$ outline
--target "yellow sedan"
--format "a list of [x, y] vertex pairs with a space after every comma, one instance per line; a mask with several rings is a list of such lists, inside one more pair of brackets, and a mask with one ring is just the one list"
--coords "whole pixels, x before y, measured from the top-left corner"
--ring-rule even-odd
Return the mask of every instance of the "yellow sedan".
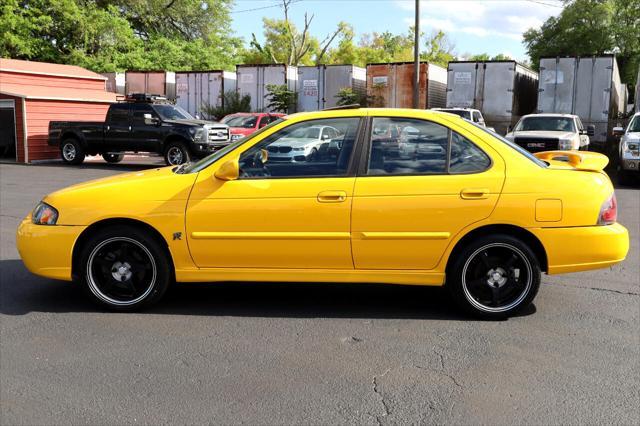
[[[136, 310], [158, 301], [171, 283], [228, 281], [351, 282], [446, 286], [458, 304], [471, 313], [486, 318], [507, 317], [531, 303], [539, 288], [542, 273], [557, 274], [607, 267], [625, 259], [629, 244], [627, 229], [616, 222], [617, 209], [613, 186], [604, 171], [608, 158], [591, 152], [545, 152], [532, 155], [499, 136], [454, 115], [435, 111], [391, 109], [346, 109], [291, 115], [195, 163], [125, 174], [76, 185], [48, 195], [18, 227], [17, 246], [28, 270], [45, 277], [79, 281], [95, 301], [113, 310]], [[297, 135], [328, 127], [333, 131], [322, 136], [312, 156], [296, 140]]]

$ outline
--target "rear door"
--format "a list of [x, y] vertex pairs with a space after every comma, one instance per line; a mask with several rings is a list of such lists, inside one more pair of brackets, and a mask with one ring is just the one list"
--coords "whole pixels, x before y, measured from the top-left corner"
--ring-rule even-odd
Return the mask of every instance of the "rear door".
[[398, 128], [397, 141], [385, 141], [370, 137], [355, 185], [352, 212], [352, 245], [355, 269], [387, 269], [426, 270], [435, 268], [449, 243], [463, 228], [490, 215], [498, 199], [504, 180], [504, 164], [501, 158], [486, 145], [475, 139], [473, 135], [456, 125], [452, 129], [440, 122], [398, 116], [394, 117], [373, 117], [370, 128]]
[[130, 142], [131, 138], [130, 108], [131, 104], [128, 103], [112, 104], [107, 115], [104, 140], [105, 146], [104, 148], [105, 152], [131, 150], [134, 148]]
[[135, 140], [135, 145], [138, 149], [153, 152], [161, 152], [161, 127], [154, 124], [148, 124], [144, 119], [145, 114], [149, 114], [154, 118], [159, 119], [158, 115], [149, 104], [140, 103], [131, 105], [131, 128], [132, 136]]

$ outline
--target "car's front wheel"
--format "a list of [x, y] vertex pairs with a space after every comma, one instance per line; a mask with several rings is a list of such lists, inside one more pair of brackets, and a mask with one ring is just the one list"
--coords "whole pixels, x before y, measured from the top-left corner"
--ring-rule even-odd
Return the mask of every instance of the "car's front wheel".
[[189, 151], [184, 143], [180, 142], [170, 142], [165, 149], [164, 157], [167, 165], [179, 165], [190, 161], [191, 156]]
[[459, 252], [448, 269], [446, 285], [457, 304], [470, 313], [476, 316], [489, 319], [497, 319], [504, 318], [516, 313], [530, 304], [536, 295], [540, 284], [541, 272], [539, 261], [531, 249], [523, 241], [508, 235], [495, 235], [477, 238]]
[[124, 157], [124, 154], [110, 153], [103, 153], [102, 156], [105, 161], [113, 164], [118, 163], [122, 161]]
[[132, 226], [115, 226], [99, 231], [89, 239], [83, 247], [78, 264], [80, 270], [78, 275], [84, 284], [88, 294], [97, 303], [112, 310], [125, 311], [134, 311], [157, 302], [164, 294], [172, 279], [172, 271], [167, 253], [158, 239]]

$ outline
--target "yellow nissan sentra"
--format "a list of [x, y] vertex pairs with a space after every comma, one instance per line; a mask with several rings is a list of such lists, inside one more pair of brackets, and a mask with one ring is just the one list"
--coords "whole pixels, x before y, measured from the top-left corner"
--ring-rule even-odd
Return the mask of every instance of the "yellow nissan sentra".
[[69, 187], [48, 195], [18, 227], [17, 246], [28, 270], [43, 277], [80, 281], [94, 301], [116, 310], [135, 310], [158, 301], [172, 282], [252, 281], [319, 282], [355, 282], [446, 286], [459, 305], [475, 315], [491, 318], [508, 316], [528, 305], [538, 292], [542, 272], [557, 274], [607, 267], [625, 259], [629, 244], [627, 229], [616, 222], [617, 209], [613, 186], [603, 170], [609, 160], [598, 153], [553, 151], [532, 155], [507, 140], [451, 114], [420, 110], [354, 108], [292, 115], [197, 162], [115, 176]]

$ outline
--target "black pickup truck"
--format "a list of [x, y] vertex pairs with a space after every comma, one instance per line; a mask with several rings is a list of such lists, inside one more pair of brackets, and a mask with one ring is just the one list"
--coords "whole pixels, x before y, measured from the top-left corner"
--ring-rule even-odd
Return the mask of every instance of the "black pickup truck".
[[192, 158], [203, 157], [231, 143], [228, 125], [195, 119], [189, 113], [160, 97], [147, 95], [134, 95], [122, 102], [110, 105], [105, 122], [85, 122], [51, 121], [49, 125], [49, 135], [48, 144], [59, 147], [63, 161], [69, 164], [81, 164], [87, 155], [101, 155], [107, 162], [116, 163], [122, 160], [125, 152], [141, 152], [162, 154], [168, 166], [189, 162]]

